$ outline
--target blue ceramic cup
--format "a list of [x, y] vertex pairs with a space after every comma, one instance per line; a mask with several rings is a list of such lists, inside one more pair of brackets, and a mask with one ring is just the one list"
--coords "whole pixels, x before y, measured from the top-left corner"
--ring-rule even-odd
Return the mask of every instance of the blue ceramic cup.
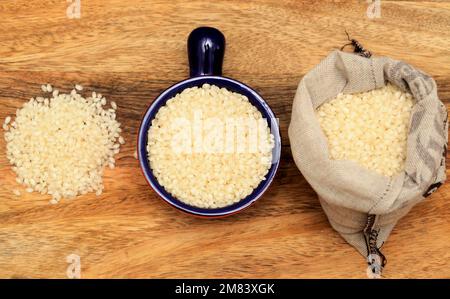
[[[196, 216], [213, 217], [219, 217], [233, 214], [242, 210], [249, 206], [262, 196], [272, 182], [279, 165], [281, 141], [277, 119], [268, 105], [258, 93], [246, 85], [238, 81], [221, 76], [225, 45], [225, 38], [219, 30], [209, 27], [201, 27], [192, 31], [188, 39], [188, 50], [190, 69], [190, 78], [175, 84], [164, 91], [157, 97], [146, 111], [139, 129], [138, 138], [138, 157], [143, 174], [150, 185], [159, 196], [172, 206], [180, 210]], [[250, 195], [238, 202], [227, 207], [210, 209], [195, 207], [184, 203], [170, 194], [159, 184], [152, 172], [148, 159], [147, 147], [148, 131], [154, 118], [160, 107], [164, 106], [168, 100], [185, 89], [196, 86], [200, 87], [206, 83], [227, 89], [244, 95], [248, 98], [250, 103], [256, 107], [267, 121], [274, 138], [274, 144], [272, 164], [263, 181], [257, 186]]]

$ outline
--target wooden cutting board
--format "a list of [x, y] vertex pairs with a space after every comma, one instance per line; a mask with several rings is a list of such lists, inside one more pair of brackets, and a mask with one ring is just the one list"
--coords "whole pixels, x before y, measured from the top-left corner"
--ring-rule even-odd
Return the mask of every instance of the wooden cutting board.
[[[293, 277], [366, 277], [366, 262], [353, 248], [346, 244], [330, 226], [313, 191], [293, 163], [287, 133], [292, 102], [298, 83], [302, 76], [330, 52], [346, 43], [345, 29], [374, 53], [404, 60], [436, 78], [441, 100], [450, 107], [450, 2], [408, 1], [381, 1], [381, 18], [368, 18], [366, 1], [284, 1], [274, 0], [252, 1], [215, 1], [81, 0], [81, 18], [67, 18], [68, 2], [57, 0], [18, 0], [0, 2], [0, 122], [31, 97], [40, 94], [40, 84], [48, 82], [68, 92], [77, 82], [89, 91], [94, 89], [119, 104], [118, 117], [123, 126], [126, 143], [118, 157], [116, 169], [107, 171], [104, 177], [106, 192], [99, 197], [88, 195], [50, 206], [48, 196], [24, 193], [18, 198], [11, 191], [18, 187], [5, 155], [5, 141], [0, 139], [0, 277], [66, 277], [68, 255], [77, 254], [81, 262], [81, 277], [192, 277], [196, 278]], [[223, 31], [228, 41], [223, 74], [238, 79], [255, 88], [268, 102], [280, 120], [283, 145], [280, 169], [270, 189], [255, 205], [241, 213], [225, 219], [209, 220], [193, 218], [166, 205], [147, 185], [133, 156], [140, 119], [145, 109], [160, 92], [172, 84], [187, 77], [186, 38], [190, 31], [200, 25], [214, 26]], [[399, 222], [383, 249], [388, 259], [384, 277], [450, 277], [450, 183], [415, 208]]]

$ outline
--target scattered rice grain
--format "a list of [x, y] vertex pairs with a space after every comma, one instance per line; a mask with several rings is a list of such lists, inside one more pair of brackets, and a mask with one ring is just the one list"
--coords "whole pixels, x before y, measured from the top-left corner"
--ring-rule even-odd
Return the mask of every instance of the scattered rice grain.
[[[92, 101], [85, 99], [74, 90], [69, 94], [59, 94], [55, 88], [52, 99], [39, 97], [24, 104], [23, 108], [17, 109], [14, 124], [5, 134], [7, 158], [17, 176], [15, 181], [26, 186], [26, 193], [35, 191], [45, 194], [50, 194], [56, 202], [61, 198], [71, 198], [89, 192], [99, 193], [103, 189], [102, 178], [103, 168], [110, 165], [116, 152], [121, 147], [116, 138], [120, 138], [118, 131], [120, 124], [113, 118], [111, 113], [98, 106]], [[42, 86], [47, 90], [47, 85]]]
[[4, 124], [6, 124], [6, 125], [10, 123], [11, 119], [10, 115], [9, 117], [8, 115], [5, 119]]

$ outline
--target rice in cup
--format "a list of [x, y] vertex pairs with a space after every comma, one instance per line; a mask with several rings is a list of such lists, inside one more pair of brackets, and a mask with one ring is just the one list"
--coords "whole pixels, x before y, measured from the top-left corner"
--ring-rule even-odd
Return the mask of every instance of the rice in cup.
[[192, 206], [203, 208], [219, 208], [231, 205], [249, 196], [265, 177], [272, 165], [272, 150], [274, 146], [274, 137], [271, 133], [268, 124], [256, 107], [253, 106], [245, 96], [213, 85], [205, 84], [200, 87], [188, 88], [167, 101], [166, 105], [160, 108], [149, 129], [147, 149], [150, 166], [158, 182], [168, 192], [179, 200]]

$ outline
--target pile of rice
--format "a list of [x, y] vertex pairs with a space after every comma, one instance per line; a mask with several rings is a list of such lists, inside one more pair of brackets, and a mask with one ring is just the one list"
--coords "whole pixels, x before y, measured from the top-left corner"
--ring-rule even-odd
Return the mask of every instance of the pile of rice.
[[[120, 134], [121, 130], [120, 124], [116, 119], [116, 113], [117, 105], [112, 101], [110, 109], [105, 108], [106, 100], [101, 94], [92, 93], [90, 97], [85, 98], [76, 92], [83, 89], [77, 84], [70, 94], [63, 94], [53, 89], [51, 85], [43, 85], [41, 89], [45, 92], [52, 92], [52, 96], [48, 98], [40, 97], [33, 98], [16, 111], [15, 119], [6, 118], [3, 126], [7, 149], [7, 157], [17, 175], [16, 181], [26, 186], [26, 191], [52, 195], [51, 203], [56, 203], [62, 198], [72, 198], [78, 195], [94, 192], [99, 196], [104, 188], [102, 180], [104, 166], [115, 167], [114, 155], [120, 152], [120, 146], [124, 141]], [[15, 195], [20, 195], [20, 191], [14, 190]]]
[[317, 116], [321, 127], [328, 140], [330, 158], [336, 160], [352, 160], [367, 168], [385, 176], [394, 176], [404, 170], [406, 157], [408, 129], [411, 116], [411, 110], [414, 104], [412, 94], [404, 92], [394, 85], [389, 84], [384, 87], [367, 92], [352, 94], [340, 94], [335, 98], [317, 108]]
[[261, 113], [249, 102], [247, 97], [216, 86], [206, 84], [201, 87], [187, 88], [168, 101], [157, 113], [148, 132], [148, 143], [147, 148], [150, 165], [157, 180], [168, 192], [181, 201], [190, 205], [203, 208], [216, 208], [228, 206], [239, 201], [247, 196], [264, 180], [272, 163], [272, 150], [274, 146], [274, 137], [270, 132], [267, 120], [263, 119]]

